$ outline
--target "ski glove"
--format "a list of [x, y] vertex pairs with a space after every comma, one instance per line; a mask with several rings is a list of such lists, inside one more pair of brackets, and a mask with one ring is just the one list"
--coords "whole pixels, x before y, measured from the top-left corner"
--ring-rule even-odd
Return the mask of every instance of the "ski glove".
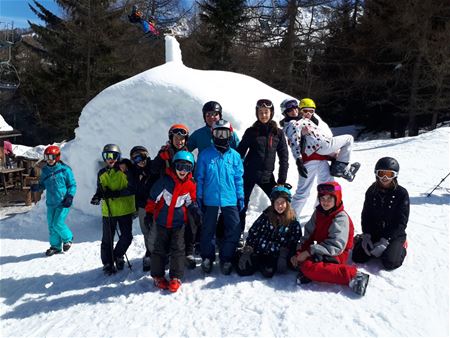
[[289, 252], [289, 249], [285, 247], [281, 247], [280, 250], [279, 256], [277, 262], [277, 272], [282, 273], [286, 273], [287, 269], [287, 260]]
[[196, 225], [198, 225], [202, 223], [203, 214], [201, 210], [197, 205], [194, 205], [190, 207], [189, 210], [193, 218]]
[[120, 191], [111, 191], [110, 189], [106, 188], [105, 187], [103, 194], [103, 198], [115, 198], [120, 197]]
[[242, 254], [239, 259], [238, 265], [240, 270], [242, 270], [242, 271], [247, 269], [247, 265], [250, 266], [251, 266], [251, 256], [253, 252], [253, 248], [249, 246], [245, 246], [243, 249]]
[[90, 204], [95, 205], [99, 205], [101, 200], [101, 197], [97, 196], [99, 195], [94, 195], [91, 200], [90, 203]]
[[147, 227], [151, 227], [151, 226], [153, 223], [153, 214], [151, 213], [146, 213], [146, 216], [144, 218], [144, 223]]
[[371, 235], [366, 233], [364, 233], [361, 235], [362, 239], [362, 243], [361, 245], [365, 253], [369, 256], [371, 256], [371, 251], [374, 247], [374, 246], [371, 239]]
[[389, 244], [389, 242], [387, 239], [383, 238], [382, 237], [379, 241], [373, 244], [374, 248], [372, 249], [370, 253], [375, 257], [379, 258], [386, 249]]
[[244, 199], [240, 198], [237, 200], [237, 204], [238, 210], [240, 213], [244, 208], [245, 204], [244, 203]]
[[71, 207], [73, 201], [73, 197], [72, 195], [68, 195], [63, 199], [62, 204], [62, 205], [64, 208], [68, 208]]
[[308, 172], [304, 165], [303, 161], [299, 158], [296, 161], [297, 168], [300, 176], [307, 178], [308, 174]]

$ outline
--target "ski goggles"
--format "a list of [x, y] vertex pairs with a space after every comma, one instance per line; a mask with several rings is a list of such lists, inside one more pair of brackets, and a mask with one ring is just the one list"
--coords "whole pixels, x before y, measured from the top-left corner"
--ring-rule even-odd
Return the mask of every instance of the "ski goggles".
[[59, 155], [60, 154], [44, 154], [44, 158], [46, 161], [51, 160], [57, 160], [57, 159]]
[[120, 156], [120, 153], [116, 152], [103, 152], [102, 155], [102, 157], [104, 161], [109, 160], [118, 160]]
[[177, 135], [181, 136], [186, 137], [188, 134], [187, 130], [180, 128], [175, 128], [170, 131], [171, 136], [172, 135]]
[[146, 160], [147, 158], [147, 156], [143, 154], [138, 154], [134, 156], [131, 159], [133, 163], [137, 164]]
[[336, 192], [341, 190], [341, 187], [330, 184], [320, 184], [317, 186], [317, 190], [319, 194], [327, 194]]
[[231, 133], [229, 129], [214, 129], [213, 131], [213, 135], [215, 138], [222, 139], [226, 139], [230, 138], [231, 134]]
[[392, 179], [396, 177], [397, 177], [397, 172], [396, 172], [392, 170], [384, 170], [380, 169], [375, 171], [376, 175], [378, 178], [382, 178], [386, 177], [388, 179]]
[[285, 111], [296, 108], [298, 108], [298, 105], [296, 100], [291, 100], [287, 102], [286, 101], [285, 107]]
[[314, 114], [315, 110], [314, 108], [303, 108], [299, 111], [303, 114], [312, 114], [310, 115]]
[[205, 117], [215, 117], [219, 115], [219, 112], [213, 111], [211, 112], [207, 112], [205, 113]]
[[192, 172], [193, 168], [193, 165], [190, 163], [180, 162], [176, 162], [174, 165], [176, 170], [182, 172]]
[[261, 99], [257, 101], [256, 106], [258, 108], [273, 108], [273, 104], [270, 100], [266, 99]]

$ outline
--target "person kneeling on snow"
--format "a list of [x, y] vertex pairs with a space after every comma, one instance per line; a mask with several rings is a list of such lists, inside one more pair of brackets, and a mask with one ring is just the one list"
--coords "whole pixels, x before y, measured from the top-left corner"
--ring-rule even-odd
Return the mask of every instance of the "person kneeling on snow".
[[[102, 216], [103, 230], [101, 246], [101, 258], [105, 274], [110, 275], [124, 268], [124, 256], [132, 241], [132, 225], [133, 215], [136, 211], [135, 202], [135, 188], [131, 172], [125, 169], [125, 166], [119, 162], [121, 158], [121, 152], [119, 146], [112, 144], [106, 144], [103, 149], [102, 156], [106, 166], [99, 171], [97, 177], [97, 189], [90, 203], [94, 205], [99, 205], [102, 199]], [[119, 239], [114, 249], [114, 238], [118, 222], [120, 230]]]
[[313, 281], [333, 283], [345, 285], [349, 285], [354, 292], [362, 296], [365, 294], [369, 278], [369, 275], [358, 271], [356, 267], [347, 264], [349, 253], [353, 245], [353, 236], [354, 230], [352, 220], [344, 210], [342, 199], [342, 187], [336, 182], [329, 182], [317, 185], [319, 203], [311, 218], [305, 225], [305, 234], [302, 239], [302, 243], [295, 256], [290, 259], [293, 266], [297, 266], [300, 270], [297, 280], [298, 285], [303, 284]]
[[375, 166], [376, 181], [366, 191], [364, 204], [361, 217], [362, 235], [355, 236], [355, 246], [353, 250], [352, 257], [353, 261], [357, 263], [362, 263], [366, 262], [372, 258], [380, 258], [385, 269], [392, 270], [401, 266], [406, 255], [406, 249], [407, 243], [405, 230], [408, 223], [410, 204], [408, 191], [397, 183], [397, 178], [399, 170], [399, 165], [396, 159], [389, 157], [385, 157], [378, 160]]
[[249, 230], [245, 245], [241, 252], [237, 252], [237, 263], [235, 268], [237, 273], [242, 276], [253, 275], [258, 269], [264, 277], [270, 278], [277, 272], [282, 273], [286, 272], [289, 260], [295, 253], [296, 246], [302, 235], [301, 227], [290, 204], [291, 200], [291, 194], [288, 188], [284, 186], [277, 186], [272, 189], [270, 196], [271, 204], [258, 218], [253, 224]]
[[44, 152], [44, 157], [46, 164], [42, 169], [41, 175], [38, 184], [34, 184], [29, 188], [33, 192], [37, 192], [46, 189], [47, 191], [46, 199], [47, 211], [47, 217], [49, 233], [50, 248], [46, 251], [46, 255], [49, 256], [69, 250], [72, 244], [73, 236], [71, 231], [65, 223], [65, 220], [69, 212], [76, 190], [76, 183], [71, 168], [60, 160], [61, 153], [59, 146], [48, 146]]
[[[192, 177], [192, 172], [195, 164], [194, 157], [190, 152], [184, 151], [179, 151], [174, 155], [171, 167], [166, 169], [166, 175], [155, 182], [150, 192], [150, 197], [146, 206], [147, 218], [153, 219], [156, 226], [156, 233], [154, 247], [151, 257], [151, 274], [154, 280], [155, 286], [161, 289], [167, 289], [171, 292], [176, 292], [181, 285], [181, 280], [184, 276], [185, 258], [185, 241], [184, 236], [186, 225], [188, 221], [187, 209], [197, 224], [201, 222], [202, 215], [201, 211], [196, 202], [196, 184]], [[169, 258], [169, 272], [170, 282], [165, 279], [165, 264]]]

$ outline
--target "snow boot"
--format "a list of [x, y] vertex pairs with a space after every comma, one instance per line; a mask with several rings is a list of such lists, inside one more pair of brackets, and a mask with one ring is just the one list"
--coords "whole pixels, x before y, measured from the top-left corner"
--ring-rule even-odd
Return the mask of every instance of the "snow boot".
[[118, 257], [115, 259], [115, 263], [117, 268], [117, 270], [122, 270], [124, 269], [125, 261], [123, 255], [122, 257]]
[[196, 261], [194, 256], [192, 255], [187, 255], [185, 258], [185, 264], [188, 269], [192, 270], [196, 268]]
[[349, 286], [355, 293], [361, 296], [365, 295], [369, 279], [369, 275], [365, 273], [361, 272], [357, 272], [356, 276], [350, 281]]
[[308, 278], [300, 271], [297, 276], [296, 279], [296, 281], [297, 285], [301, 285], [310, 283], [311, 281], [312, 280]]
[[117, 270], [113, 263], [112, 265], [108, 263], [103, 266], [103, 270], [104, 274], [109, 276], [116, 273], [117, 271]]
[[232, 263], [230, 262], [223, 262], [225, 263], [221, 263], [220, 267], [223, 275], [230, 275], [232, 270]]
[[151, 270], [151, 258], [147, 256], [144, 256], [143, 259], [143, 272], [147, 272]]
[[177, 292], [177, 291], [181, 285], [181, 280], [177, 278], [171, 278], [168, 287], [169, 291], [173, 293]]
[[63, 250], [64, 252], [68, 251], [71, 247], [72, 245], [72, 241], [67, 241], [69, 242], [63, 243]]
[[169, 288], [169, 283], [165, 277], [154, 277], [154, 285], [158, 288], [162, 290], [165, 290]]
[[345, 179], [350, 182], [354, 180], [356, 172], [358, 171], [361, 165], [357, 162], [353, 163], [349, 166], [348, 163], [337, 161], [333, 161], [330, 167], [330, 174], [333, 176], [337, 177], [341, 177]]
[[50, 247], [50, 248], [46, 250], [45, 254], [47, 255], [45, 256], [53, 256], [51, 255], [62, 253], [62, 250], [54, 247]]
[[213, 262], [209, 259], [207, 258], [202, 261], [201, 266], [202, 270], [206, 273], [211, 273], [213, 265]]

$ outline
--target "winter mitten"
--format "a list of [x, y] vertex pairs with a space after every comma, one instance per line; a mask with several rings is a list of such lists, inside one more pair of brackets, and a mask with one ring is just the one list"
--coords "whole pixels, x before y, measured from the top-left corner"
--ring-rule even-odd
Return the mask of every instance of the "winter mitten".
[[101, 197], [97, 196], [99, 195], [94, 195], [91, 200], [90, 203], [90, 204], [95, 205], [99, 205], [101, 200]]
[[73, 200], [73, 196], [69, 195], [68, 195], [63, 199], [62, 204], [62, 205], [64, 208], [68, 208], [71, 207]]
[[245, 270], [247, 267], [247, 265], [251, 265], [251, 255], [253, 252], [253, 248], [249, 246], [245, 246], [243, 249], [242, 254], [239, 259], [238, 265], [240, 270]]
[[371, 251], [374, 247], [374, 246], [371, 239], [371, 235], [366, 233], [364, 233], [361, 235], [362, 239], [362, 243], [361, 245], [365, 253], [369, 256], [371, 256]]
[[373, 244], [374, 248], [372, 249], [370, 253], [375, 257], [380, 257], [382, 254], [386, 249], [389, 244], [389, 242], [387, 239], [383, 238], [382, 237], [379, 241]]
[[282, 273], [286, 273], [287, 269], [287, 258], [289, 253], [289, 249], [284, 247], [280, 249], [280, 251], [279, 256], [277, 262], [277, 272]]
[[241, 212], [244, 208], [244, 199], [239, 198], [237, 202], [238, 211]]
[[308, 174], [308, 172], [304, 165], [303, 161], [299, 158], [296, 161], [297, 168], [300, 176], [307, 178]]

